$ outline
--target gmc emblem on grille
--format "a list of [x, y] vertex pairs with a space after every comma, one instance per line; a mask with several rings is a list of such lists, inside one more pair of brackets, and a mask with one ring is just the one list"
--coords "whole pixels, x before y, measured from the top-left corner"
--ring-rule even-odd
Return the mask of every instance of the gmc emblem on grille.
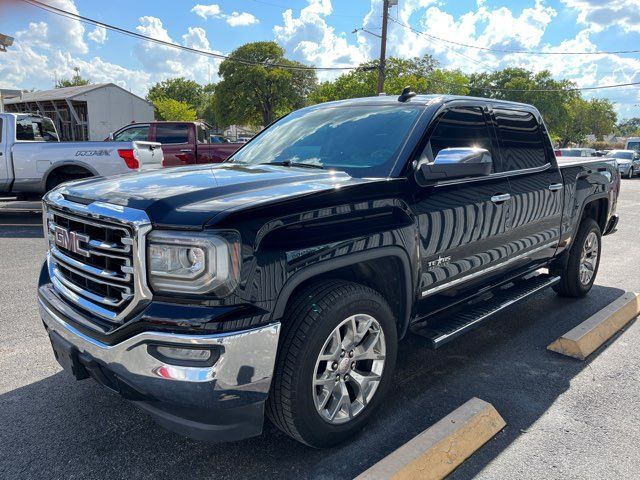
[[55, 226], [54, 235], [55, 244], [64, 249], [86, 257], [90, 256], [89, 251], [81, 247], [80, 242], [88, 243], [90, 239], [87, 235], [71, 231], [59, 226]]

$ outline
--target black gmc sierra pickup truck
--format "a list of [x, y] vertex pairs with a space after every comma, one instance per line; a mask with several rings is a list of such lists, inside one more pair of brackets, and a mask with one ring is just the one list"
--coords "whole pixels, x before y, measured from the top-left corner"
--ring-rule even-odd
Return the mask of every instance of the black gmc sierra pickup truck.
[[317, 447], [332, 446], [357, 432], [375, 414], [391, 385], [400, 340], [410, 331], [425, 337], [434, 348], [481, 324], [490, 315], [551, 285], [561, 295], [581, 297], [591, 289], [598, 269], [602, 236], [615, 231], [619, 175], [614, 158], [558, 163], [539, 112], [531, 106], [479, 98], [415, 95], [406, 91], [402, 95], [348, 100], [308, 107], [288, 115], [272, 124], [224, 163], [69, 182], [53, 190], [44, 198], [44, 224], [50, 248], [39, 281], [39, 308], [57, 360], [79, 380], [90, 377], [134, 402], [167, 428], [198, 439], [229, 441], [261, 434], [265, 413], [279, 428], [301, 442]]

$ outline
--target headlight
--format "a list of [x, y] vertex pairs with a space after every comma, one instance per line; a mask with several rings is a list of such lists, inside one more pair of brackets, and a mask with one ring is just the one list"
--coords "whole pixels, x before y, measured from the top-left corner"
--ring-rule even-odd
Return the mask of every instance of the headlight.
[[240, 241], [238, 232], [193, 233], [189, 232], [153, 231], [148, 235], [148, 275], [150, 286], [157, 292], [198, 294], [211, 293], [221, 297], [231, 292], [238, 285], [240, 268]]

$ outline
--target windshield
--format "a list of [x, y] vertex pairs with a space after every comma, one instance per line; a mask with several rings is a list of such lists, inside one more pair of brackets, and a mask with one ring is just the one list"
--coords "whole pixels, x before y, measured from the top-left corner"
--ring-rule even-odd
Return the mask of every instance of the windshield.
[[627, 145], [627, 149], [631, 150], [635, 150], [640, 151], [640, 141], [629, 141]]
[[385, 177], [389, 175], [397, 155], [404, 140], [422, 109], [406, 106], [357, 106], [353, 107], [330, 107], [297, 111], [285, 117], [268, 128], [233, 156], [230, 161], [253, 164], [275, 163], [289, 165], [301, 165], [342, 170], [355, 177]]
[[629, 152], [619, 151], [617, 152], [610, 152], [607, 156], [607, 157], [621, 159], [632, 160], [634, 156], [633, 152]]

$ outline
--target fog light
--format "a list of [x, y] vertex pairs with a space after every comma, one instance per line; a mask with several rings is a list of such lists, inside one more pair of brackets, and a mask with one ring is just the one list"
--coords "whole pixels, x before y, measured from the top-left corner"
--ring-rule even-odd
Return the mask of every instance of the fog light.
[[157, 346], [156, 351], [161, 355], [169, 359], [184, 361], [188, 361], [205, 362], [211, 358], [211, 350], [207, 349], [184, 348], [165, 346]]

